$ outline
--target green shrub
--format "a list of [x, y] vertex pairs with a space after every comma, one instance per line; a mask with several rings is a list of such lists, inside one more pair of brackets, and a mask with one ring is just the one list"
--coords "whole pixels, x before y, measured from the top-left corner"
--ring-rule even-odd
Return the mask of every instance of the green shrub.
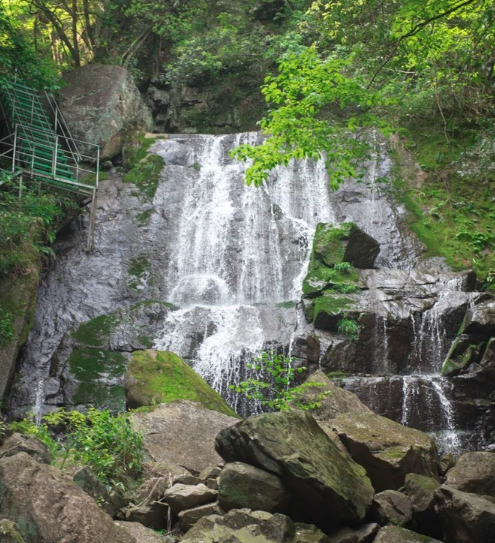
[[230, 388], [250, 399], [258, 400], [263, 406], [280, 411], [284, 411], [294, 407], [305, 410], [313, 409], [320, 406], [323, 398], [329, 395], [329, 390], [316, 394], [306, 395], [309, 389], [324, 387], [324, 384], [316, 382], [307, 382], [295, 388], [289, 388], [294, 381], [296, 372], [301, 373], [307, 369], [302, 367], [296, 369], [292, 367], [293, 359], [272, 351], [262, 353], [253, 364], [248, 365], [248, 368], [254, 370], [260, 374], [264, 374], [268, 377], [269, 381], [253, 378], [248, 379], [237, 385], [231, 385]]
[[[143, 451], [142, 436], [133, 430], [126, 414], [112, 416], [108, 410], [102, 411], [92, 408], [85, 414], [75, 411], [67, 411], [63, 409], [44, 415], [42, 424], [38, 426], [33, 421], [28, 419], [10, 424], [11, 429], [26, 434], [33, 435], [42, 441], [57, 459], [62, 468], [67, 462], [79, 465], [88, 465], [99, 481], [105, 484], [116, 484], [126, 482], [130, 478], [136, 478], [140, 475], [142, 468]], [[52, 436], [55, 430], [61, 434], [59, 441], [55, 441]]]
[[60, 426], [67, 431], [62, 442], [62, 446], [67, 457], [77, 464], [89, 466], [98, 480], [105, 484], [123, 482], [131, 478], [137, 478], [141, 472], [142, 468], [143, 451], [142, 436], [133, 430], [125, 414], [112, 416], [108, 410], [101, 411], [92, 408], [85, 414], [75, 411], [60, 410], [49, 414], [43, 418], [49, 426]]

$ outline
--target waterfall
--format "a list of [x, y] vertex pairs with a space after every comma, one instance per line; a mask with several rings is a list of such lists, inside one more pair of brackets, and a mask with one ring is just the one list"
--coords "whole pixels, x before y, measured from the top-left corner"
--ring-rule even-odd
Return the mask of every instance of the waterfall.
[[[188, 159], [199, 166], [196, 175], [189, 175], [191, 182], [184, 184], [177, 229], [169, 239], [171, 257], [166, 277], [165, 289], [169, 289], [168, 299], [183, 309], [170, 314], [160, 335], [155, 341], [155, 348], [171, 350], [190, 361], [195, 370], [229, 401], [234, 408], [240, 409], [239, 400], [229, 388], [247, 377], [246, 366], [269, 347], [289, 346], [298, 322], [295, 305], [300, 296], [303, 277], [306, 273], [315, 227], [318, 222], [335, 222], [329, 195], [328, 180], [323, 162], [292, 162], [288, 168], [279, 168], [271, 175], [268, 184], [261, 188], [247, 187], [243, 181], [245, 166], [228, 158], [228, 152], [232, 142], [230, 137], [200, 136], [200, 143]], [[166, 140], [155, 144], [154, 152], [166, 156], [174, 142]], [[253, 133], [237, 136], [232, 144], [254, 143], [259, 136]]]

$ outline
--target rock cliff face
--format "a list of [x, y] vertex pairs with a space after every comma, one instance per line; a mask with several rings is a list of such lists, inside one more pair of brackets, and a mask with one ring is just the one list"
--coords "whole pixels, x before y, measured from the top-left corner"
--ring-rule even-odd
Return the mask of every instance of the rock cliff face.
[[[121, 153], [124, 143], [132, 138], [137, 132], [152, 130], [153, 126], [151, 115], [142, 98], [130, 74], [123, 67], [92, 64], [72, 71], [65, 78], [68, 85], [61, 90], [61, 109], [74, 138], [101, 146], [101, 160], [107, 160]], [[92, 156], [96, 148], [80, 146], [80, 152], [85, 155]]]
[[[259, 412], [259, 404], [248, 404], [228, 387], [251, 375], [246, 365], [264, 350], [284, 351], [295, 358], [294, 363], [313, 371], [320, 368], [357, 395], [370, 408], [399, 422], [437, 434], [443, 448], [475, 447], [488, 442], [484, 424], [493, 418], [491, 363], [491, 296], [475, 292], [475, 278], [468, 272], [454, 274], [434, 260], [421, 262], [421, 247], [407, 229], [405, 212], [377, 180], [391, 171], [385, 146], [376, 140], [365, 183], [349, 182], [331, 194], [322, 163], [297, 163], [276, 171], [266, 188], [256, 191], [242, 183], [243, 167], [228, 158], [228, 149], [243, 142], [256, 143], [258, 133], [233, 136], [170, 136], [157, 139], [146, 151], [134, 151], [141, 159], [139, 169], [121, 179], [115, 173], [101, 185], [95, 253], [85, 254], [75, 226], [56, 243], [57, 261], [43, 279], [34, 333], [21, 358], [19, 375], [9, 402], [13, 413], [19, 414], [35, 404], [45, 409], [71, 401], [78, 372], [91, 360], [96, 372], [96, 388], [86, 379], [86, 390], [107, 389], [109, 384], [121, 382], [133, 351], [151, 347], [179, 354], [241, 413]], [[157, 156], [166, 164], [161, 171], [154, 171]], [[107, 397], [100, 404], [109, 405], [113, 398]]]

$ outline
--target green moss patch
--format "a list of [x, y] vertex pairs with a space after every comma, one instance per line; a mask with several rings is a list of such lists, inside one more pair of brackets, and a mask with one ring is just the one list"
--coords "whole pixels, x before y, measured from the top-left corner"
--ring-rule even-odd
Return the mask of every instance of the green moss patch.
[[78, 329], [71, 334], [76, 341], [87, 346], [96, 347], [100, 347], [106, 345], [117, 324], [117, 321], [114, 315], [102, 315], [80, 325]]
[[165, 166], [165, 162], [161, 156], [155, 155], [147, 155], [134, 165], [134, 167], [123, 176], [123, 182], [132, 183], [139, 189], [138, 195], [142, 196], [146, 200], [152, 200], [157, 190], [160, 174]]
[[410, 130], [408, 146], [424, 170], [424, 178], [420, 187], [411, 187], [413, 175], [406, 161], [399, 153], [395, 153], [394, 186], [397, 199], [403, 203], [409, 212], [409, 227], [427, 247], [426, 256], [440, 256], [445, 258], [447, 262], [454, 270], [472, 269], [477, 273], [483, 288], [491, 288], [495, 283], [495, 204], [493, 197], [495, 190], [495, 179], [491, 173], [462, 171], [465, 142], [452, 140], [447, 143], [444, 135], [428, 126], [427, 136], [415, 131]]
[[125, 410], [125, 398], [123, 386], [119, 384], [113, 384], [116, 379], [120, 380], [124, 374], [127, 360], [124, 354], [103, 349], [81, 348], [73, 351], [70, 356], [68, 362], [71, 372], [77, 383], [72, 399], [73, 405], [81, 404], [92, 405], [100, 409], [108, 409], [114, 412], [121, 412]]
[[338, 227], [323, 223], [319, 223], [316, 229], [313, 244], [313, 248], [311, 257], [309, 270], [311, 271], [322, 266], [330, 267], [330, 268], [343, 261], [345, 250], [345, 242], [349, 236], [352, 229], [355, 225], [352, 223], [343, 223]]
[[130, 260], [128, 271], [129, 276], [128, 285], [129, 289], [136, 291], [142, 290], [147, 286], [152, 284], [152, 272], [151, 263], [147, 256], [142, 254]]
[[167, 403], [180, 399], [195, 401], [200, 403], [206, 408], [232, 416], [237, 416], [221, 396], [208, 385], [200, 376], [179, 357], [171, 352], [149, 350], [134, 352], [126, 376], [126, 387], [128, 406], [132, 408], [148, 405]]

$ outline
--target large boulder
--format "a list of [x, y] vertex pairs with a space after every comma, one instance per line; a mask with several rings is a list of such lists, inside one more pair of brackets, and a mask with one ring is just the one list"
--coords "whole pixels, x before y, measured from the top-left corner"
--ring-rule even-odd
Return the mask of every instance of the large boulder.
[[[303, 543], [304, 539], [297, 537], [296, 526], [290, 518], [278, 513], [274, 515], [261, 511], [252, 511], [248, 509], [231, 510], [224, 516], [213, 515], [204, 517], [197, 522], [182, 539], [182, 543], [215, 543], [219, 542], [246, 543]], [[320, 531], [318, 539], [312, 538], [315, 543], [326, 543], [324, 536]]]
[[447, 474], [445, 484], [461, 491], [495, 497], [495, 454], [488, 452], [469, 452], [460, 456], [455, 466]]
[[[153, 126], [151, 114], [144, 102], [129, 72], [122, 67], [109, 65], [90, 64], [72, 71], [65, 76], [67, 86], [61, 89], [61, 109], [73, 136], [79, 140], [95, 143], [101, 146], [101, 160], [109, 159], [121, 153], [124, 143], [139, 131], [151, 131]], [[83, 146], [79, 149], [84, 155], [95, 156], [94, 147]]]
[[348, 523], [355, 524], [363, 520], [371, 503], [373, 489], [364, 469], [339, 451], [337, 447], [321, 429], [313, 417], [307, 412], [288, 411], [254, 416], [220, 432], [216, 441], [217, 450], [226, 461], [241, 461], [277, 475], [292, 493], [292, 509], [294, 518], [317, 525], [322, 528]]
[[134, 429], [143, 434], [144, 447], [155, 462], [167, 465], [181, 466], [194, 474], [198, 474], [203, 470], [218, 463], [222, 460], [215, 451], [215, 438], [220, 431], [238, 422], [238, 419], [218, 412], [207, 409], [196, 403], [184, 400], [180, 400], [169, 404], [160, 405], [150, 412], [134, 412], [130, 419]]
[[[353, 393], [335, 385], [325, 374], [322, 370], [318, 370], [306, 379], [304, 391], [300, 399], [302, 403], [313, 401], [319, 397], [319, 406], [311, 409], [312, 416], [319, 422], [329, 421], [344, 413], [360, 412], [371, 413], [371, 410]], [[311, 383], [316, 383], [312, 387]]]
[[456, 490], [447, 486], [442, 486], [435, 493], [436, 507], [443, 532], [445, 543], [493, 543], [495, 530], [495, 502], [490, 498]]
[[405, 486], [404, 490], [411, 501], [414, 521], [421, 533], [440, 539], [442, 535], [435, 507], [435, 491], [442, 485], [437, 479], [416, 474], [407, 474], [405, 481]]
[[127, 369], [124, 380], [124, 388], [126, 393], [127, 407], [133, 409], [143, 406], [148, 406], [168, 403], [180, 399], [198, 402], [204, 407], [231, 416], [236, 416], [235, 412], [230, 408], [223, 398], [206, 383], [201, 377], [176, 354], [166, 351], [149, 350], [135, 351]]
[[165, 491], [164, 500], [170, 507], [175, 515], [179, 513], [179, 512], [209, 503], [216, 502], [217, 494], [215, 490], [210, 489], [203, 484], [194, 485], [176, 484]]
[[315, 262], [318, 261], [322, 264], [330, 268], [341, 262], [349, 262], [353, 267], [365, 269], [372, 268], [380, 250], [379, 243], [352, 223], [342, 223], [338, 228], [331, 224], [318, 223], [316, 230], [313, 245], [312, 261], [311, 266], [315, 268]]
[[396, 490], [403, 486], [407, 473], [416, 473], [432, 477], [437, 477], [438, 471], [437, 449], [432, 438], [420, 431], [403, 426], [391, 420], [372, 413], [345, 413], [333, 420], [331, 425], [337, 433], [355, 461], [365, 468], [376, 490], [381, 491], [389, 489]]
[[440, 541], [411, 531], [400, 527], [392, 526], [386, 526], [379, 531], [377, 536], [373, 541], [373, 543], [441, 543]]
[[23, 452], [31, 456], [40, 463], [50, 464], [52, 462], [53, 458], [52, 454], [45, 444], [42, 443], [39, 439], [34, 436], [21, 434], [16, 432], [5, 438], [3, 443], [0, 447], [0, 458], [13, 456], [21, 452]]
[[218, 500], [221, 507], [226, 511], [234, 509], [248, 508], [271, 512], [284, 512], [290, 502], [290, 495], [279, 477], [244, 463], [234, 462], [225, 466], [220, 476]]
[[465, 324], [463, 331], [464, 333], [471, 334], [495, 335], [495, 298], [489, 297], [487, 294], [488, 299], [484, 299], [478, 303], [470, 307], [467, 313]]
[[376, 522], [382, 525], [391, 524], [398, 526], [405, 526], [409, 524], [413, 517], [412, 505], [410, 499], [403, 493], [393, 490], [386, 490], [375, 495], [373, 501], [371, 512], [371, 518]]
[[0, 458], [0, 516], [16, 523], [19, 531], [26, 543], [71, 543], [75, 541], [82, 543], [135, 543], [135, 539], [114, 524], [111, 518], [90, 497], [71, 481], [66, 478], [56, 468], [40, 463], [25, 453], [21, 452], [15, 456]]

